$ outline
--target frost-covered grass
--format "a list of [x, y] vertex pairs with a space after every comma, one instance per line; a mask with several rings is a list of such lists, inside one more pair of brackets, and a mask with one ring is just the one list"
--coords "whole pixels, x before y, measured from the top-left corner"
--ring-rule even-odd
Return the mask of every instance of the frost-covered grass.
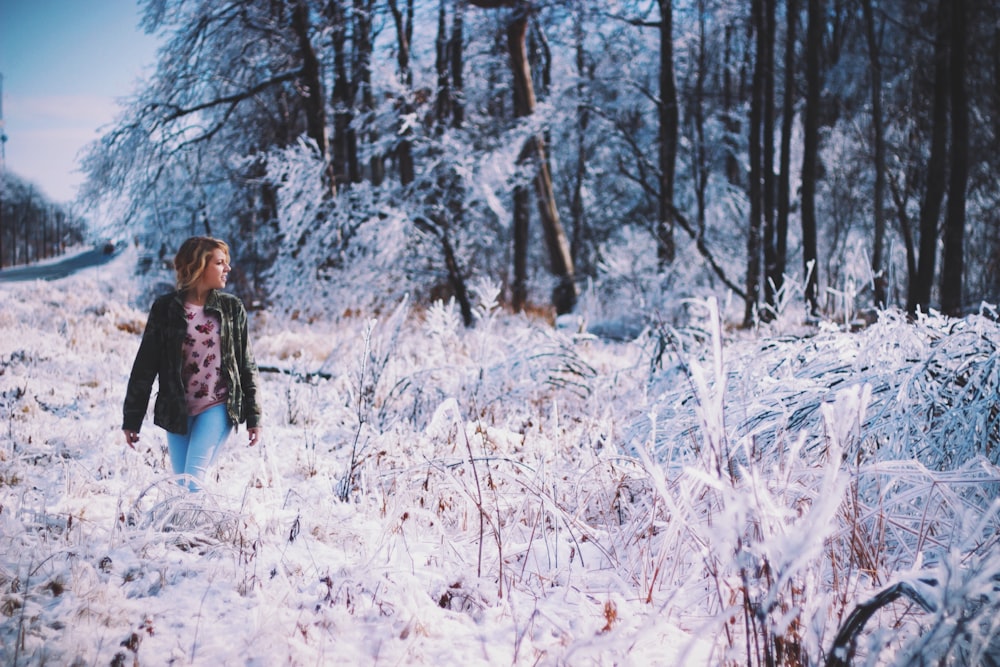
[[439, 304], [425, 310], [404, 304], [376, 319], [356, 314], [306, 322], [263, 311], [253, 315], [255, 349], [263, 374], [267, 423], [263, 447], [247, 448], [245, 430], [229, 441], [203, 494], [184, 493], [168, 475], [164, 438], [148, 419], [137, 452], [125, 447], [119, 430], [121, 397], [146, 313], [129, 284], [126, 258], [78, 277], [53, 283], [0, 285], [0, 660], [6, 664], [194, 664], [199, 665], [434, 664], [591, 665], [842, 664], [853, 648], [858, 664], [985, 664], [996, 659], [1000, 569], [998, 494], [998, 325], [992, 317], [905, 319], [893, 312], [856, 334], [825, 325], [791, 337], [779, 326], [754, 333], [727, 332], [712, 301], [695, 304], [683, 329], [654, 325], [633, 342], [605, 342], [494, 308], [489, 286], [479, 285], [479, 323], [467, 331], [455, 309]]

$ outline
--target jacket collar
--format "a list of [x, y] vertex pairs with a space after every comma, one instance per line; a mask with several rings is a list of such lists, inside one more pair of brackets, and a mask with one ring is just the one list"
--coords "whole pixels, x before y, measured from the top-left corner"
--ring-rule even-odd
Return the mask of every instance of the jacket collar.
[[[221, 300], [218, 290], [212, 289], [206, 297], [205, 308], [207, 310], [221, 313]], [[185, 303], [184, 294], [182, 290], [176, 290], [173, 294], [173, 302], [182, 309]]]

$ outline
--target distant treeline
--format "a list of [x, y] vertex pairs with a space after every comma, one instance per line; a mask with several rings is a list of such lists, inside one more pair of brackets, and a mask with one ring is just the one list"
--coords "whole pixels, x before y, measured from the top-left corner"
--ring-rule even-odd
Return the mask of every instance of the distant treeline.
[[64, 207], [50, 202], [32, 186], [23, 182], [8, 171], [0, 181], [0, 268], [27, 264], [63, 254], [68, 247], [83, 242], [86, 223]]

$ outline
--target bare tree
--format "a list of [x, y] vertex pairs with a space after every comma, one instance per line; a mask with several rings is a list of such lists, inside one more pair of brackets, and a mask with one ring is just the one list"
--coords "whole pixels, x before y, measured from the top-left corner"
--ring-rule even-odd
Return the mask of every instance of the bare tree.
[[[559, 279], [552, 295], [552, 301], [558, 314], [570, 312], [575, 305], [578, 294], [574, 279], [574, 268], [568, 242], [560, 220], [546, 154], [545, 140], [537, 134], [530, 137], [522, 151], [522, 159], [533, 160], [535, 171], [534, 182], [539, 213], [549, 254], [550, 270]], [[470, 0], [472, 4], [484, 8], [511, 7], [512, 11], [506, 32], [512, 73], [515, 117], [523, 117], [533, 115], [536, 103], [525, 41], [532, 4], [526, 0]], [[526, 248], [526, 212], [524, 208], [524, 193], [515, 191], [515, 282], [518, 274], [518, 252], [519, 240]], [[524, 306], [515, 289], [514, 304], [516, 309]]]
[[325, 111], [326, 105], [321, 79], [321, 71], [320, 64], [312, 44], [309, 10], [305, 0], [296, 0], [292, 9], [291, 24], [297, 38], [302, 59], [301, 78], [301, 86], [308, 136], [315, 142], [325, 166], [323, 171], [326, 188], [331, 196], [336, 193], [336, 183], [331, 163]]
[[408, 116], [413, 113], [413, 105], [411, 100], [413, 79], [410, 64], [410, 53], [413, 34], [413, 24], [414, 4], [413, 0], [407, 0], [404, 9], [400, 10], [398, 0], [388, 0], [397, 35], [397, 60], [403, 91], [402, 99], [398, 100], [402, 126], [399, 132], [400, 138], [396, 150], [400, 173], [400, 181], [404, 186], [412, 183], [415, 177], [412, 149], [412, 140], [413, 130], [409, 123]]
[[926, 186], [920, 210], [919, 235], [919, 254], [916, 273], [909, 276], [908, 312], [914, 314], [919, 308], [925, 312], [929, 306], [935, 270], [940, 210], [945, 193], [946, 153], [948, 114], [948, 76], [949, 0], [940, 0], [938, 10], [938, 30], [934, 47], [934, 69], [932, 130], [930, 154], [926, 170]]
[[[437, 160], [435, 184], [428, 193], [426, 203], [427, 217], [417, 216], [415, 221], [420, 228], [434, 236], [440, 245], [450, 288], [459, 306], [465, 326], [471, 327], [475, 322], [464, 270], [461, 264], [453, 239], [453, 230], [461, 225], [464, 215], [463, 205], [464, 185], [449, 166]], [[436, 93], [435, 116], [435, 133], [437, 137], [444, 134], [447, 127], [455, 123], [455, 106], [459, 105], [453, 94], [453, 78], [457, 76], [460, 87], [463, 64], [463, 47], [461, 36], [448, 35], [447, 18], [447, 0], [439, 0], [435, 64], [438, 89]], [[460, 0], [454, 3], [452, 30], [461, 30], [462, 19], [457, 17], [463, 10]]]
[[763, 202], [763, 188], [762, 128], [765, 88], [764, 81], [766, 64], [765, 43], [767, 37], [764, 27], [764, 0], [751, 0], [751, 22], [756, 35], [756, 51], [752, 77], [748, 148], [749, 162], [748, 194], [750, 209], [747, 239], [747, 264], [745, 305], [744, 312], [744, 326], [750, 326], [753, 322], [759, 299], [760, 285]]
[[588, 67], [588, 56], [584, 45], [586, 4], [580, 3], [574, 8], [573, 19], [573, 31], [574, 63], [576, 70], [577, 81], [575, 91], [577, 99], [575, 132], [576, 136], [575, 160], [570, 208], [572, 228], [571, 255], [575, 265], [579, 266], [586, 236], [586, 211], [584, 203], [584, 189], [587, 172], [586, 138], [590, 120], [590, 110], [585, 102], [585, 81], [589, 78]]
[[659, 25], [660, 36], [659, 91], [658, 107], [660, 132], [658, 141], [659, 173], [659, 184], [657, 202], [657, 255], [661, 267], [673, 262], [676, 252], [673, 230], [674, 191], [679, 125], [679, 111], [673, 59], [673, 13], [671, 0], [658, 0], [661, 18]]
[[822, 85], [820, 63], [823, 46], [824, 10], [824, 0], [808, 0], [808, 24], [805, 45], [806, 75], [806, 102], [803, 133], [802, 192], [801, 190], [803, 260], [806, 279], [805, 299], [809, 315], [818, 314], [818, 261], [817, 238], [816, 201], [817, 180], [819, 176], [819, 139], [821, 92]]
[[963, 302], [964, 248], [966, 208], [966, 195], [969, 167], [969, 122], [968, 101], [966, 93], [966, 73], [967, 11], [966, 0], [951, 0], [950, 5], [950, 65], [949, 88], [951, 108], [950, 178], [943, 237], [942, 269], [940, 291], [942, 312], [947, 315], [958, 316], [962, 314]]
[[778, 263], [776, 244], [775, 213], [776, 179], [774, 171], [775, 145], [775, 55], [776, 33], [776, 10], [777, 0], [764, 0], [762, 16], [763, 46], [763, 101], [761, 135], [762, 139], [761, 162], [761, 190], [762, 210], [765, 302], [772, 307], [775, 303], [774, 284], [771, 279], [776, 272]]
[[882, 72], [879, 37], [874, 15], [872, 0], [864, 0], [863, 7], [866, 40], [870, 65], [870, 79], [874, 160], [874, 180], [873, 201], [874, 234], [871, 264], [874, 283], [874, 301], [877, 308], [886, 306], [886, 268], [884, 264], [884, 248], [886, 227], [884, 206], [885, 196], [885, 149], [884, 124], [882, 108]]
[[327, 22], [330, 27], [333, 58], [332, 71], [333, 81], [331, 96], [331, 104], [333, 115], [332, 166], [335, 181], [342, 183], [355, 183], [361, 181], [361, 175], [358, 158], [358, 145], [357, 132], [353, 125], [357, 100], [356, 97], [358, 81], [351, 76], [357, 73], [348, 50], [348, 22], [347, 13], [342, 3], [337, 0], [327, 3]]
[[[378, 129], [372, 118], [375, 112], [376, 103], [372, 80], [373, 42], [373, 17], [375, 6], [375, 0], [353, 0], [354, 56], [353, 60], [354, 70], [352, 77], [355, 87], [355, 96], [359, 98], [360, 114], [363, 119], [363, 141], [369, 145], [375, 145], [378, 140]], [[372, 184], [381, 186], [385, 177], [385, 157], [377, 151], [373, 151], [369, 160], [369, 178]]]
[[767, 274], [767, 278], [776, 293], [782, 291], [787, 263], [787, 247], [788, 225], [791, 201], [790, 177], [791, 173], [791, 140], [794, 121], [794, 103], [796, 98], [795, 83], [795, 54], [799, 4], [798, 0], [786, 0], [786, 27], [785, 40], [782, 115], [782, 125], [780, 141], [779, 170], [777, 190], [775, 233], [775, 260], [772, 273]]

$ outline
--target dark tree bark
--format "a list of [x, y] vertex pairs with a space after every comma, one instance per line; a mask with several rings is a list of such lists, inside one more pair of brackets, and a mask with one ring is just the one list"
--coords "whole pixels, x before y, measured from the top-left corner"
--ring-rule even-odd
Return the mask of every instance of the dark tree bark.
[[763, 30], [764, 36], [762, 140], [761, 170], [762, 182], [764, 277], [765, 301], [772, 308], [775, 304], [774, 284], [771, 279], [776, 271], [777, 259], [775, 243], [775, 198], [776, 182], [774, 170], [775, 147], [774, 125], [776, 116], [775, 103], [775, 74], [776, 8], [777, 0], [764, 0], [763, 9]]
[[799, 4], [797, 0], [786, 0], [786, 38], [784, 58], [784, 70], [782, 116], [782, 126], [780, 142], [779, 173], [777, 188], [777, 208], [775, 228], [775, 264], [773, 274], [769, 276], [776, 293], [780, 293], [784, 284], [784, 279], [787, 269], [787, 239], [791, 197], [790, 179], [791, 169], [791, 139], [794, 122], [795, 80], [795, 54]]
[[872, 114], [874, 161], [874, 179], [873, 206], [874, 228], [873, 248], [871, 264], [873, 279], [874, 301], [876, 308], [884, 308], [886, 304], [886, 268], [884, 264], [884, 242], [886, 226], [884, 205], [885, 193], [885, 149], [884, 126], [882, 107], [882, 73], [880, 49], [872, 4], [872, 0], [863, 0], [863, 10], [865, 19], [866, 35], [871, 72], [870, 77]]
[[919, 255], [917, 259], [917, 273], [909, 277], [909, 289], [907, 310], [912, 316], [919, 309], [926, 313], [929, 306], [935, 270], [940, 210], [945, 193], [946, 151], [948, 115], [948, 76], [949, 0], [940, 0], [938, 12], [938, 33], [935, 40], [934, 55], [935, 70], [933, 100], [931, 149], [926, 172], [926, 188], [920, 211], [919, 230]]
[[705, 0], [698, 0], [697, 6], [698, 18], [698, 43], [696, 55], [694, 59], [696, 64], [695, 85], [691, 102], [691, 114], [694, 130], [693, 154], [691, 159], [692, 169], [692, 176], [697, 208], [697, 235], [699, 240], [703, 240], [707, 223], [706, 206], [706, 190], [709, 182], [710, 170], [708, 155], [709, 151], [705, 133], [705, 119], [706, 83], [709, 67], [706, 21], [708, 10]]
[[452, 28], [450, 40], [448, 46], [448, 51], [451, 64], [450, 68], [452, 88], [452, 128], [461, 128], [464, 122], [465, 109], [464, 104], [464, 79], [463, 75], [464, 59], [463, 52], [464, 30], [464, 15], [466, 0], [456, 0], [452, 21]]
[[347, 33], [343, 9], [338, 1], [327, 4], [327, 22], [330, 26], [330, 41], [333, 52], [333, 88], [330, 93], [330, 105], [333, 111], [333, 136], [330, 143], [330, 160], [333, 170], [333, 174], [338, 183], [353, 182], [348, 162], [351, 151], [349, 135], [351, 126], [353, 101], [351, 91], [351, 81], [347, 74]]
[[[354, 62], [355, 72], [352, 78], [357, 82], [356, 95], [360, 96], [360, 107], [362, 114], [373, 114], [376, 106], [371, 81], [371, 73], [373, 52], [372, 17], [374, 10], [374, 0], [354, 0], [354, 41], [355, 55]], [[369, 160], [370, 180], [376, 186], [383, 184], [385, 176], [384, 156], [374, 153]], [[378, 138], [374, 129], [374, 124], [369, 122], [366, 126], [365, 139], [370, 145], [374, 145]]]
[[[401, 81], [404, 87], [403, 97], [398, 102], [401, 115], [404, 118], [414, 111], [410, 98], [412, 94], [412, 74], [410, 66], [410, 50], [412, 41], [414, 4], [413, 0], [406, 0], [405, 11], [401, 11], [396, 0], [389, 0], [389, 5], [396, 29], [397, 43], [397, 62]], [[397, 146], [396, 151], [400, 173], [400, 181], [405, 187], [415, 180], [415, 170], [412, 152], [412, 129], [408, 126], [400, 132], [402, 136]]]
[[659, 124], [660, 131], [658, 143], [660, 178], [658, 194], [657, 249], [657, 257], [661, 268], [674, 261], [676, 251], [673, 230], [674, 190], [679, 124], [679, 113], [673, 59], [673, 43], [672, 38], [673, 16], [671, 0], [659, 0], [661, 19], [660, 23]]
[[966, 193], [969, 169], [969, 116], [965, 82], [966, 74], [967, 7], [966, 0], [950, 0], [951, 17], [950, 64], [951, 135], [949, 188], [943, 237], [942, 271], [940, 291], [942, 313], [956, 317], [961, 316], [963, 308], [964, 247], [966, 208]]
[[587, 56], [584, 45], [585, 30], [584, 25], [584, 7], [578, 6], [574, 13], [574, 39], [576, 74], [577, 78], [576, 91], [577, 98], [576, 119], [576, 161], [570, 212], [572, 223], [570, 251], [575, 266], [579, 266], [586, 235], [586, 227], [585, 208], [583, 199], [584, 187], [587, 175], [586, 139], [590, 120], [588, 105], [584, 103], [585, 87], [584, 83], [589, 77], [587, 65]]
[[527, 251], [529, 240], [529, 203], [530, 193], [527, 187], [520, 185], [515, 185], [513, 193], [513, 261], [512, 306], [516, 313], [523, 311], [527, 303]]
[[324, 184], [328, 195], [332, 196], [336, 194], [336, 184], [330, 156], [326, 122], [325, 101], [322, 87], [319, 61], [311, 42], [308, 8], [304, 0], [296, 0], [292, 13], [292, 26], [298, 40], [303, 62], [301, 73], [301, 86], [303, 90], [304, 106], [307, 123], [307, 134], [316, 144], [324, 164]]
[[352, 80], [349, 74], [350, 58], [347, 51], [347, 21], [341, 2], [328, 2], [328, 21], [331, 28], [331, 39], [333, 51], [333, 85], [331, 99], [334, 117], [334, 134], [332, 142], [332, 162], [335, 182], [342, 184], [360, 182], [361, 176], [358, 160], [358, 150], [357, 135], [353, 127], [356, 82]]
[[723, 72], [722, 88], [723, 102], [723, 112], [725, 121], [726, 135], [724, 141], [726, 148], [726, 173], [728, 181], [731, 185], [738, 187], [741, 182], [741, 169], [737, 155], [738, 149], [736, 138], [740, 131], [739, 121], [736, 110], [738, 95], [738, 87], [733, 72], [736, 67], [733, 44], [736, 38], [736, 29], [729, 24], [725, 30], [725, 45], [722, 68]]
[[[512, 286], [512, 306], [515, 312], [521, 312], [527, 304], [527, 259], [529, 244], [529, 222], [528, 189], [520, 183], [513, 188], [513, 262], [514, 278]], [[524, 39], [526, 28], [526, 17], [516, 19], [508, 26], [507, 37], [511, 65], [515, 83], [513, 87], [513, 104], [515, 117], [527, 116], [534, 111], [534, 94], [530, 82], [530, 71], [527, 66], [527, 58], [524, 48]], [[527, 147], [522, 151], [521, 160], [525, 158]], [[520, 35], [516, 34], [516, 30], [520, 30]]]
[[443, 128], [451, 114], [453, 99], [451, 88], [449, 65], [449, 48], [450, 42], [447, 32], [447, 21], [446, 0], [439, 0], [437, 35], [435, 46], [435, 69], [437, 76], [437, 88], [435, 106], [436, 125], [439, 130]]
[[748, 194], [750, 209], [750, 215], [747, 239], [747, 265], [744, 326], [752, 326], [758, 302], [761, 265], [761, 225], [763, 214], [762, 168], [763, 166], [761, 133], [764, 102], [764, 75], [765, 59], [764, 0], [751, 0], [751, 22], [756, 35], [756, 52], [752, 78], [748, 144], [749, 170]]
[[[548, 250], [551, 272], [560, 280], [552, 295], [552, 301], [558, 314], [564, 314], [570, 312], [576, 304], [577, 291], [574, 279], [574, 268], [567, 240], [556, 205], [551, 173], [549, 169], [545, 141], [539, 134], [528, 141], [522, 154], [523, 159], [534, 158], [536, 171], [534, 180], [538, 209]], [[531, 100], [530, 110], [533, 114], [534, 104], [530, 79], [524, 79], [515, 86], [525, 93], [521, 96]], [[524, 30], [517, 28], [515, 21], [514, 32], [520, 32], [519, 49], [515, 41], [511, 41], [512, 51], [524, 53]], [[527, 72], [523, 62], [516, 70]]]
[[816, 201], [816, 192], [819, 162], [819, 135], [821, 92], [820, 54], [823, 47], [824, 0], [808, 0], [808, 22], [805, 46], [806, 74], [806, 102], [804, 118], [803, 156], [801, 185], [803, 262], [805, 275], [805, 299], [809, 316], [818, 315], [818, 268]]
[[[1000, 302], [1000, 222], [998, 212], [994, 212], [987, 236], [987, 259], [984, 264], [983, 271], [986, 282], [985, 300], [995, 303]], [[993, 30], [993, 41], [994, 47], [988, 70], [991, 75], [992, 87], [991, 106], [993, 110], [992, 116], [993, 138], [989, 148], [993, 155], [1000, 155], [1000, 47], [1000, 24], [996, 24]]]

